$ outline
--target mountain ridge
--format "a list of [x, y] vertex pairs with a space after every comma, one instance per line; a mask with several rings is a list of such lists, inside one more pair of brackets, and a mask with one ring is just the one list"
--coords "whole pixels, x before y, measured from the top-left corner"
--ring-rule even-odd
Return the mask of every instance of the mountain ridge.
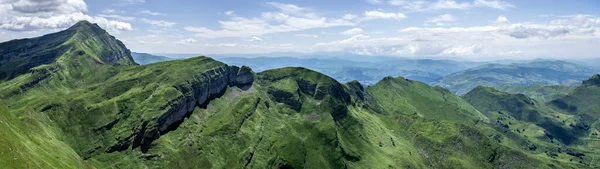
[[[28, 124], [23, 132], [36, 137], [30, 138], [15, 137], [11, 142], [29, 142], [31, 148], [45, 147], [50, 150], [61, 148], [59, 153], [75, 155], [75, 158], [57, 159], [39, 154], [21, 162], [26, 166], [37, 166], [40, 161], [52, 161], [51, 166], [58, 168], [177, 168], [444, 168], [574, 168], [594, 167], [592, 160], [598, 155], [564, 143], [559, 132], [548, 132], [555, 142], [548, 141], [544, 131], [528, 121], [517, 121], [524, 126], [529, 125], [533, 142], [528, 144], [526, 136], [516, 136], [515, 131], [497, 128], [502, 124], [510, 125], [508, 121], [498, 119], [483, 107], [477, 107], [446, 89], [401, 77], [385, 77], [373, 86], [365, 87], [356, 80], [344, 84], [324, 74], [303, 67], [288, 67], [268, 70], [256, 73], [248, 66], [231, 66], [206, 56], [142, 65], [131, 63], [126, 53], [127, 49], [112, 38], [105, 38], [114, 48], [108, 50], [109, 55], [93, 55], [94, 40], [78, 37], [73, 39], [76, 49], [86, 49], [82, 58], [67, 52], [54, 62], [35, 67], [38, 72], [26, 73], [0, 83], [0, 112]], [[556, 126], [585, 126], [588, 122], [579, 122], [580, 117], [569, 116], [551, 117], [566, 121]], [[556, 113], [540, 104], [534, 103], [535, 111]], [[0, 162], [14, 160], [14, 153], [5, 156], [0, 153]], [[84, 22], [73, 29], [96, 29]], [[9, 168], [23, 168], [18, 163], [6, 163]], [[19, 159], [32, 155], [33, 151], [15, 157]], [[15, 133], [8, 128], [0, 128], [0, 132]], [[2, 153], [10, 145], [0, 144]]]

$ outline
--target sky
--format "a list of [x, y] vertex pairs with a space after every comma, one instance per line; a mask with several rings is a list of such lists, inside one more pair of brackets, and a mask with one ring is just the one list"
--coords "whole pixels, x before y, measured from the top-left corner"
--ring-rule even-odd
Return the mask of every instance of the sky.
[[290, 0], [286, 1], [266, 0], [169, 0], [0, 0], [0, 42], [21, 38], [30, 38], [65, 29], [80, 20], [87, 20], [97, 24], [122, 41], [132, 51], [150, 53], [176, 53], [213, 54], [290, 52], [312, 53], [327, 52], [341, 52], [364, 56], [383, 56], [421, 58], [503, 59], [584, 59], [600, 57], [600, 1], [594, 0], [391, 0]]

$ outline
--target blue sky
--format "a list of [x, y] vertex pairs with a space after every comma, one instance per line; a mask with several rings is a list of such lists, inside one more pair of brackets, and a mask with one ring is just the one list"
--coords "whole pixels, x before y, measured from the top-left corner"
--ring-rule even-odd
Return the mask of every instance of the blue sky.
[[574, 1], [570, 0], [555, 1], [539, 0], [324, 0], [264, 1], [249, 1], [231, 0], [209, 1], [186, 0], [176, 1], [141, 0], [49, 0], [45, 1], [29, 0], [0, 0], [0, 41], [37, 36], [61, 30], [82, 19], [97, 23], [126, 44], [132, 51], [152, 53], [196, 53], [200, 54], [233, 53], [308, 52], [345, 52], [367, 56], [378, 56], [483, 59], [520, 59], [543, 58], [555, 59], [574, 58], [598, 58], [600, 42], [600, 2], [593, 0]]

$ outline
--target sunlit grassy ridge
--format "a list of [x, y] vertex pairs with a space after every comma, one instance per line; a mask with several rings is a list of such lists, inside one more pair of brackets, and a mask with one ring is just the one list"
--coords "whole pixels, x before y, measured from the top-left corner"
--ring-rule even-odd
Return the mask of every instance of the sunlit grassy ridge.
[[[385, 78], [375, 85], [366, 87], [355, 81], [344, 84], [318, 72], [298, 67], [288, 67], [255, 73], [247, 67], [233, 67], [203, 56], [140, 66], [132, 63], [128, 51], [122, 44], [113, 46], [116, 39], [94, 30], [98, 27], [82, 21], [78, 26], [71, 28], [79, 31], [67, 43], [73, 45], [53, 62], [39, 65], [1, 83], [0, 88], [0, 134], [7, 137], [0, 138], [0, 164], [9, 168], [262, 168], [577, 168], [594, 167], [595, 152], [586, 148], [598, 147], [590, 129], [574, 135], [575, 140], [568, 143], [554, 127], [568, 131], [578, 131], [589, 123], [579, 116], [556, 111], [523, 95], [512, 95], [487, 88], [479, 88], [462, 98], [445, 89], [402, 78]], [[127, 53], [124, 55], [104, 55], [103, 48], [109, 48], [112, 53]], [[533, 111], [539, 112], [535, 118], [527, 116]], [[545, 126], [547, 117], [553, 126]], [[512, 104], [503, 104], [506, 99]]]

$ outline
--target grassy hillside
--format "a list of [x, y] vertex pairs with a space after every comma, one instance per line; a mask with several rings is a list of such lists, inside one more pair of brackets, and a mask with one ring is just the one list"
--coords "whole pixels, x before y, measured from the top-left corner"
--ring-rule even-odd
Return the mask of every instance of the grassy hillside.
[[0, 103], [0, 136], [0, 163], [3, 168], [94, 168], [88, 164], [71, 148], [66, 144], [59, 140], [64, 138], [61, 131], [57, 128], [49, 125], [52, 121], [34, 113], [23, 116], [19, 118], [12, 114], [7, 107]]
[[41, 65], [50, 64], [67, 60], [81, 60], [77, 63], [82, 65], [93, 64], [114, 64], [131, 65], [135, 64], [128, 49], [121, 42], [110, 35], [104, 30], [97, 26], [86, 21], [81, 21], [70, 28], [66, 30], [36, 38], [14, 40], [2, 43], [0, 43], [0, 80], [6, 80], [14, 78], [25, 73], [29, 73], [31, 69]]
[[595, 150], [600, 142], [595, 134], [597, 131], [589, 128], [589, 125], [595, 123], [598, 119], [590, 119], [589, 117], [572, 115], [559, 112], [549, 108], [540, 102], [521, 94], [511, 94], [499, 91], [492, 88], [479, 86], [462, 97], [492, 120], [491, 122], [495, 129], [506, 137], [505, 141], [511, 142], [515, 147], [519, 147], [531, 153], [543, 155], [561, 161], [573, 161], [594, 166], [598, 165], [595, 159], [600, 157], [600, 153]]
[[600, 101], [600, 75], [596, 74], [587, 80], [582, 83], [582, 85], [575, 89], [573, 92], [568, 95], [555, 100], [548, 102], [549, 105], [558, 109], [569, 113], [583, 115], [587, 115], [591, 116], [596, 119], [600, 118]]
[[506, 85], [502, 85], [495, 88], [499, 89], [497, 90], [503, 91], [508, 93], [519, 94], [523, 94], [527, 96], [542, 102], [546, 102], [557, 99], [566, 95], [572, 92], [578, 86], [570, 86], [548, 85], [538, 85], [522, 86]]
[[[118, 50], [126, 54], [106, 58], [99, 46], [113, 46], [114, 37], [97, 35], [96, 26], [83, 21], [71, 29], [79, 30], [63, 44], [74, 44], [68, 51], [57, 56], [54, 62], [38, 65], [19, 75], [0, 83], [0, 134], [8, 136], [0, 138], [0, 165], [9, 168], [268, 168], [585, 168], [598, 166], [593, 162], [597, 154], [590, 149], [598, 145], [591, 136], [594, 131], [580, 128], [589, 123], [582, 117], [553, 110], [522, 95], [512, 95], [485, 88], [471, 92], [464, 99], [445, 89], [402, 78], [385, 78], [373, 86], [365, 87], [356, 80], [343, 85], [329, 76], [309, 69], [297, 67], [278, 68], [256, 73], [248, 67], [231, 66], [203, 56], [182, 60], [169, 61], [145, 65], [137, 65], [132, 62], [126, 48]], [[506, 123], [528, 129], [526, 134], [500, 128]]]

